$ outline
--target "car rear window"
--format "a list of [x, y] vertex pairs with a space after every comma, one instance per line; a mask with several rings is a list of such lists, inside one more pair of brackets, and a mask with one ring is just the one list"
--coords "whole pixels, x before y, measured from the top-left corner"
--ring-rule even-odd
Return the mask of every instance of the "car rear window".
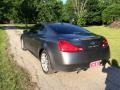
[[61, 24], [57, 25], [50, 25], [51, 28], [55, 33], [60, 34], [89, 34], [90, 32], [84, 29], [74, 25], [68, 24], [69, 25], [64, 24]]

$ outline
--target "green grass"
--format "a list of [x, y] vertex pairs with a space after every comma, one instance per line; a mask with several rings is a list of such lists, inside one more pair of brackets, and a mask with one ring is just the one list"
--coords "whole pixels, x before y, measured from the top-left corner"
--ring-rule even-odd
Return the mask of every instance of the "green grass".
[[5, 31], [0, 29], [0, 90], [24, 90], [28, 89], [29, 79], [29, 75], [23, 71], [23, 70], [18, 67], [12, 62], [11, 61], [8, 57], [7, 50], [6, 51], [7, 45], [7, 37]]
[[25, 24], [13, 24], [16, 28], [21, 29], [28, 29], [32, 26], [35, 24], [29, 24], [28, 23], [27, 28]]
[[111, 59], [116, 59], [119, 63], [120, 65], [120, 27], [119, 29], [115, 29], [103, 26], [93, 26], [89, 27], [84, 27], [88, 29], [86, 30], [90, 30], [90, 31], [100, 35], [102, 35], [106, 37], [110, 45], [111, 55]]
[[27, 26], [26, 28], [26, 24], [0, 24], [0, 27], [1, 29], [7, 26], [14, 27], [16, 27], [18, 29], [28, 29], [34, 25], [35, 24], [27, 24]]

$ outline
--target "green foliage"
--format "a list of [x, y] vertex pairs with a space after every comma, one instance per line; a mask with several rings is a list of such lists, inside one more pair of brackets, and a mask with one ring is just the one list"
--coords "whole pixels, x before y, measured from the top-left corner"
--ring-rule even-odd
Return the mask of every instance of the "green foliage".
[[66, 9], [69, 16], [68, 15], [69, 21], [69, 22], [73, 22], [72, 23], [82, 26], [80, 25], [85, 25], [86, 23], [86, 18], [85, 20], [86, 16], [85, 18], [87, 12], [86, 11], [85, 6], [86, 8], [86, 4], [88, 0], [68, 0], [66, 4]]
[[[2, 19], [2, 21], [7, 21], [5, 20], [11, 21], [9, 20], [19, 23], [37, 23], [54, 22], [61, 22], [61, 21], [73, 23], [79, 25], [100, 25], [104, 22], [105, 23], [109, 23], [117, 19], [118, 20], [120, 15], [119, 14], [120, 0], [67, 0], [66, 4], [63, 4], [61, 0], [1, 0], [0, 3], [0, 23]], [[108, 19], [111, 18], [112, 16], [112, 19]]]
[[76, 16], [74, 12], [74, 7], [72, 3], [72, 0], [68, 0], [66, 4], [64, 6], [63, 11], [64, 9], [63, 16], [64, 14], [63, 19], [64, 21], [69, 22], [76, 23]]
[[35, 9], [37, 9], [35, 5], [34, 6], [34, 1], [32, 0], [24, 0], [19, 6], [17, 13], [19, 17], [19, 19], [25, 23], [31, 23], [35, 22], [37, 17], [38, 11]]
[[5, 31], [0, 29], [0, 90], [26, 90], [27, 88], [28, 82], [29, 80], [27, 74], [23, 73], [23, 71], [19, 68], [15, 66], [16, 65], [11, 62], [10, 61], [7, 56], [6, 47], [7, 47], [6, 44], [7, 46], [6, 39], [7, 39], [6, 36]]
[[86, 24], [86, 20], [85, 13], [82, 13], [82, 15], [78, 15], [77, 18], [77, 25], [81, 26], [85, 26]]
[[69, 21], [72, 19], [74, 19], [74, 23], [78, 25], [83, 25], [83, 26], [87, 24], [87, 25], [91, 25], [95, 24], [97, 24], [95, 25], [102, 24], [102, 16], [101, 14], [103, 10], [107, 7], [108, 3], [109, 2], [105, 2], [105, 0], [99, 0], [101, 1], [97, 0], [68, 0], [66, 5], [67, 13], [69, 13], [68, 19], [69, 18], [70, 20]]
[[39, 23], [46, 22], [50, 22], [61, 21], [62, 19], [61, 20], [62, 16], [62, 5], [63, 5], [61, 1], [52, 0], [52, 1], [49, 0], [45, 2], [39, 2], [39, 4], [37, 8], [38, 12], [39, 10], [38, 14], [38, 18], [37, 18]]
[[11, 11], [11, 4], [8, 2], [10, 1], [0, 0], [0, 20], [3, 19], [7, 19], [8, 17], [9, 12]]
[[108, 24], [114, 21], [120, 20], [120, 4], [113, 4], [109, 6], [102, 12], [102, 18], [103, 22]]
[[118, 4], [119, 3], [120, 5], [120, 0], [107, 0], [111, 3], [109, 4]]
[[89, 25], [93, 24], [97, 24], [95, 25], [100, 24], [101, 24], [102, 20], [102, 18], [101, 14], [102, 10], [99, 4], [101, 3], [97, 0], [88, 0], [86, 7], [87, 11], [86, 21], [88, 25], [91, 24]]
[[18, 22], [27, 23], [35, 23], [56, 21], [61, 21], [62, 19], [62, 13], [63, 9], [62, 11], [63, 3], [59, 0], [46, 0], [48, 1], [44, 0], [3, 0], [1, 1], [0, 2], [0, 20], [4, 19], [5, 18], [9, 20], [15, 20], [13, 21], [20, 23]]
[[62, 15], [61, 15], [63, 23], [64, 22], [69, 22], [71, 14], [70, 16], [66, 7], [66, 5], [63, 5], [62, 10]]

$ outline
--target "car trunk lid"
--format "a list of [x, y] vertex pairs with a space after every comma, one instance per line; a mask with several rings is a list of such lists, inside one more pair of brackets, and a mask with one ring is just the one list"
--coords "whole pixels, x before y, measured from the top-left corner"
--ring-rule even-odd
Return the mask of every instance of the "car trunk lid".
[[103, 57], [104, 55], [104, 50], [103, 49], [105, 48], [102, 48], [103, 37], [102, 36], [94, 35], [96, 34], [89, 35], [85, 34], [87, 35], [75, 35], [71, 34], [73, 35], [65, 35], [61, 37], [66, 39], [75, 45], [79, 47], [83, 47], [85, 51], [83, 52], [86, 53], [87, 53], [88, 57], [92, 60], [96, 59], [97, 60]]

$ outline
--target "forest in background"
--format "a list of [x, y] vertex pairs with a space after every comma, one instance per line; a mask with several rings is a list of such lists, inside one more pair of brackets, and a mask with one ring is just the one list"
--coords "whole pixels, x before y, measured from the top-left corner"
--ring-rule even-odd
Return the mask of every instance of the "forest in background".
[[68, 22], [83, 26], [90, 25], [96, 25], [109, 24], [115, 21], [120, 21], [120, 0], [67, 0], [67, 1], [64, 5], [63, 2], [60, 0], [0, 0], [0, 23], [25, 23], [34, 24], [38, 23], [55, 22]]

